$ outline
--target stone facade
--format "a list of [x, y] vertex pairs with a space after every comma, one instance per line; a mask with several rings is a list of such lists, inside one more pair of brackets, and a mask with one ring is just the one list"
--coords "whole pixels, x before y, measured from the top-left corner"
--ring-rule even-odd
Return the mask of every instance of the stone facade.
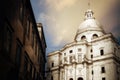
[[46, 49], [46, 44], [44, 35], [43, 31], [43, 27], [41, 23], [36, 23], [32, 8], [30, 1], [31, 0], [2, 0], [0, 3], [0, 80], [44, 80], [45, 78], [45, 65], [46, 61], [45, 57]]
[[87, 12], [85, 14], [85, 20], [80, 25], [78, 29], [77, 33], [73, 42], [64, 46], [63, 48], [59, 50], [48, 54], [47, 59], [47, 72], [46, 77], [47, 75], [47, 80], [120, 80], [120, 46], [117, 44], [119, 44], [112, 34], [110, 33], [105, 33], [105, 32], [102, 28], [102, 26], [97, 22], [93, 16], [93, 14], [92, 10], [87, 10]]

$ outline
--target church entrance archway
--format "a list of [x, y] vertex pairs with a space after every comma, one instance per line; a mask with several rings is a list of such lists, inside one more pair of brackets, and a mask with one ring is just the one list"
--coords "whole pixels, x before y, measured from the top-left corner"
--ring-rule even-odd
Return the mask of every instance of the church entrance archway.
[[83, 80], [83, 78], [81, 77], [79, 77], [78, 80]]
[[73, 80], [73, 78], [68, 79], [71, 80]]

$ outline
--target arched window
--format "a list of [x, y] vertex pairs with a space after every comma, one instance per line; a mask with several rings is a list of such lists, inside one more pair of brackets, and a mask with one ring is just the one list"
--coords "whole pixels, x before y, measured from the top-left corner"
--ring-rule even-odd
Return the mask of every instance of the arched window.
[[86, 36], [82, 36], [81, 39], [81, 40], [85, 40], [86, 38]]
[[93, 34], [93, 39], [97, 38], [99, 36], [97, 34]]
[[68, 79], [71, 80], [73, 80], [73, 78]]
[[83, 80], [83, 78], [81, 77], [79, 77], [78, 80]]

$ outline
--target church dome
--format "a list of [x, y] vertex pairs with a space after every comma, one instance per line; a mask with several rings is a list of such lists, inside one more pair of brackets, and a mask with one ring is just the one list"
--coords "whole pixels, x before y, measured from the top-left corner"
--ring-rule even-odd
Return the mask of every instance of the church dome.
[[99, 22], [96, 20], [95, 19], [93, 16], [93, 11], [91, 10], [87, 10], [87, 12], [85, 14], [85, 19], [80, 25], [78, 29], [78, 33], [81, 33], [87, 30], [94, 30], [103, 31], [103, 30]]
[[105, 34], [103, 29], [102, 28], [102, 27], [98, 21], [94, 19], [96, 18], [93, 17], [93, 11], [91, 10], [87, 10], [85, 13], [85, 20], [81, 23], [79, 27], [76, 35], [75, 38], [76, 41], [81, 41], [85, 40], [89, 42], [93, 39], [94, 39], [95, 35], [96, 37], [96, 38], [103, 35], [104, 34]]

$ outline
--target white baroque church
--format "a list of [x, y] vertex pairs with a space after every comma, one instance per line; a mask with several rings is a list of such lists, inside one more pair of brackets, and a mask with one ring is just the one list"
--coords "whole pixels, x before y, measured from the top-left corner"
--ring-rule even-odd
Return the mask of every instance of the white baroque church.
[[77, 33], [75, 37], [74, 42], [67, 44], [61, 49], [48, 54], [47, 59], [47, 69], [46, 80], [120, 80], [120, 46], [119, 46], [117, 41], [111, 33], [105, 33], [105, 32], [99, 22], [95, 20], [95, 19], [93, 16], [93, 11], [91, 10], [87, 10], [85, 13], [85, 19], [80, 25], [78, 29]]

